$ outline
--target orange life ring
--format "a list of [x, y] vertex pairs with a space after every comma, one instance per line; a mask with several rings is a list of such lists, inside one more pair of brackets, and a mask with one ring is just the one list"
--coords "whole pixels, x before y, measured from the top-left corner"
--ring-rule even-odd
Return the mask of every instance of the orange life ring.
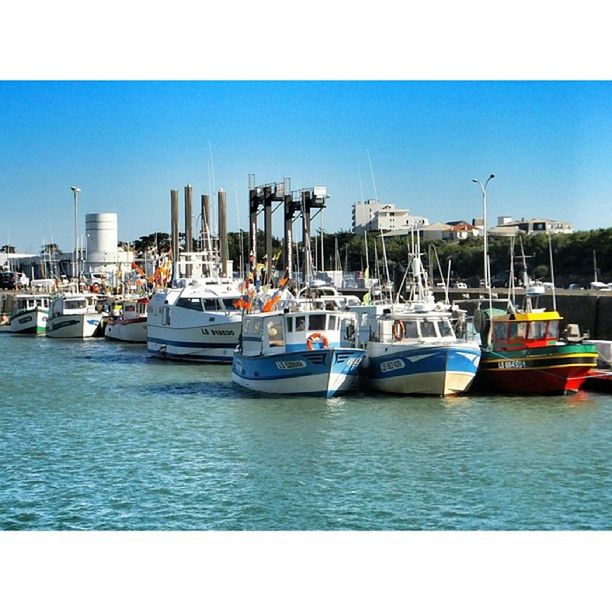
[[309, 351], [313, 350], [313, 342], [318, 341], [322, 342], [324, 350], [329, 347], [329, 342], [326, 336], [319, 332], [314, 332], [308, 336], [306, 342], [307, 348]]
[[393, 324], [392, 329], [393, 339], [398, 342], [404, 337], [405, 331], [405, 323], [401, 320], [395, 320]]

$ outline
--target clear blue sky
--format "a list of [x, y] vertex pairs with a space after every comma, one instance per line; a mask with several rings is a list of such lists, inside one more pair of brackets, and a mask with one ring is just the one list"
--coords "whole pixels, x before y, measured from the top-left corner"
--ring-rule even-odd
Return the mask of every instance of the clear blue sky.
[[[3, 81], [0, 90], [0, 245], [9, 242], [22, 251], [38, 251], [43, 243], [53, 241], [68, 251], [73, 243], [73, 203], [70, 185], [80, 185], [79, 212], [82, 233], [86, 212], [118, 212], [120, 240], [132, 240], [154, 231], [169, 231], [170, 189], [179, 189], [182, 211], [183, 187], [192, 183], [196, 205], [200, 194], [223, 187], [228, 193], [230, 231], [247, 227], [248, 173], [255, 173], [258, 184], [291, 177], [293, 188], [326, 185], [331, 196], [322, 221], [327, 232], [350, 228], [352, 203], [375, 195], [368, 157], [369, 151], [378, 198], [428, 217], [434, 222], [481, 216], [481, 193], [471, 179], [496, 174], [488, 189], [489, 219], [502, 215], [563, 219], [582, 229], [612, 226], [612, 82], [386, 81], [257, 81], [183, 82]], [[280, 235], [280, 215], [275, 227]]]

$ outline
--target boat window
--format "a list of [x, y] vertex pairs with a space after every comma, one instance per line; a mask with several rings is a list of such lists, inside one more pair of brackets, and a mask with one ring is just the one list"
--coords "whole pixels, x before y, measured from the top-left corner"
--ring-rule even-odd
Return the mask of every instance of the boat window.
[[494, 336], [496, 340], [505, 340], [507, 336], [507, 325], [505, 321], [503, 322], [495, 323], [494, 328]]
[[192, 310], [202, 311], [202, 303], [200, 298], [195, 298], [179, 298], [176, 303], [176, 306]]
[[309, 314], [309, 320], [308, 329], [311, 331], [323, 331], [327, 328], [325, 327], [326, 319], [326, 315], [322, 314]]
[[240, 298], [236, 297], [234, 298], [223, 298], [222, 301], [224, 306], [224, 310], [229, 311], [234, 311], [239, 309], [233, 304]]
[[537, 340], [546, 338], [546, 321], [531, 321], [528, 334], [530, 339]]
[[305, 329], [305, 316], [297, 316], [295, 319], [295, 331], [304, 331]]
[[441, 337], [454, 337], [454, 335], [451, 324], [448, 320], [443, 319], [438, 322], [438, 326], [440, 333]]
[[66, 300], [65, 305], [64, 304], [65, 309], [74, 309], [85, 308], [87, 304], [85, 300]]
[[549, 321], [548, 325], [548, 329], [547, 336], [549, 338], [557, 339], [559, 336], [559, 321], [554, 320], [556, 321]]
[[406, 320], [404, 322], [405, 330], [404, 337], [414, 339], [418, 338], [418, 329], [416, 321]]
[[329, 315], [329, 320], [328, 329], [331, 330], [335, 330], [337, 329], [337, 325], [338, 319], [337, 315]]
[[422, 337], [436, 337], [436, 333], [434, 323], [431, 321], [426, 320], [420, 322], [421, 334]]
[[204, 311], [217, 311], [220, 309], [218, 300], [215, 298], [204, 298], [206, 299], [202, 299]]
[[524, 339], [526, 331], [526, 323], [511, 322], [509, 325], [509, 336], [508, 334], [509, 339]]
[[252, 319], [246, 319], [244, 325], [244, 336], [260, 336], [262, 332], [263, 326], [263, 321], [259, 318]]
[[271, 318], [267, 322], [267, 327], [269, 343], [270, 346], [284, 346], [284, 338], [283, 329], [282, 318], [278, 317]]
[[293, 317], [287, 317], [287, 329], [289, 333], [293, 331]]

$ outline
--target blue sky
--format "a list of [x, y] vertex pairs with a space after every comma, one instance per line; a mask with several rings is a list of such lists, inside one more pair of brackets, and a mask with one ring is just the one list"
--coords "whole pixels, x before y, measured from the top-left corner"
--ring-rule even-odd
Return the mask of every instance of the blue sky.
[[[293, 188], [326, 185], [331, 196], [322, 221], [327, 232], [350, 228], [352, 203], [363, 198], [378, 197], [436, 222], [481, 216], [481, 193], [471, 179], [496, 174], [488, 189], [489, 219], [502, 215], [564, 219], [583, 229], [612, 226], [612, 83], [608, 81], [215, 81], [5, 81], [0, 83], [0, 245], [9, 242], [23, 251], [37, 251], [43, 243], [53, 241], [68, 251], [73, 243], [73, 201], [69, 186], [80, 185], [79, 211], [82, 232], [86, 212], [118, 212], [120, 240], [132, 240], [154, 231], [169, 231], [170, 189], [182, 189], [192, 183], [196, 203], [200, 194], [223, 187], [228, 193], [230, 231], [247, 227], [248, 173], [254, 173], [259, 184], [291, 177]], [[275, 228], [280, 233], [280, 213]]]

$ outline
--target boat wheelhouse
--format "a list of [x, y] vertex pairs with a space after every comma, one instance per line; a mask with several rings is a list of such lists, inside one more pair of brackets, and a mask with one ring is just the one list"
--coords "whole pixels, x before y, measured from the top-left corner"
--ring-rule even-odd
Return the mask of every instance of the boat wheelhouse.
[[232, 379], [238, 384], [248, 389], [264, 393], [293, 395], [297, 394], [330, 397], [355, 389], [359, 383], [358, 373], [365, 351], [355, 347], [355, 315], [348, 312], [317, 310], [286, 310], [282, 311], [263, 312], [245, 315], [242, 328], [241, 341], [234, 353], [232, 367]]

